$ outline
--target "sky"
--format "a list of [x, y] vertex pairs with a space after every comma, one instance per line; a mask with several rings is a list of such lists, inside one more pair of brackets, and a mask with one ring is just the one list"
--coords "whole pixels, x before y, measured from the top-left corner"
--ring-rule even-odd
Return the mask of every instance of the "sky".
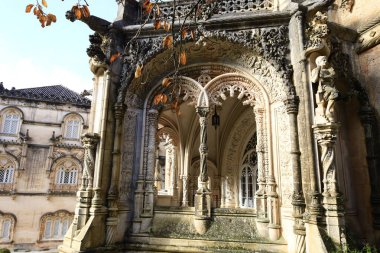
[[[89, 68], [89, 58], [86, 53], [86, 50], [89, 45], [89, 35], [94, 33], [85, 24], [79, 21], [71, 22], [65, 18], [65, 12], [70, 9], [72, 5], [78, 2], [78, 0], [46, 0], [48, 7], [47, 11], [57, 15], [57, 22], [48, 27], [42, 28], [40, 24], [33, 14], [29, 14], [25, 13], [25, 6], [31, 3], [35, 3], [35, 0], [0, 0], [1, 4], [0, 10], [0, 82], [3, 82], [4, 87], [8, 89], [15, 87], [16, 89], [54, 85], [62, 85], [71, 89], [79, 93], [85, 89], [92, 89], [92, 81], [93, 75]], [[115, 0], [87, 0], [91, 14], [102, 18], [112, 22], [116, 18], [117, 10], [117, 5]]]

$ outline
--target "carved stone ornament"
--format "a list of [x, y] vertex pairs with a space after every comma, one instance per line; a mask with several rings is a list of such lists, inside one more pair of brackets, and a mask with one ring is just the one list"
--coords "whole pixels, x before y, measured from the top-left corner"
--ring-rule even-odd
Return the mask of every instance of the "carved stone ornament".
[[85, 133], [81, 138], [82, 143], [85, 150], [84, 161], [83, 176], [82, 187], [85, 187], [92, 188], [92, 180], [94, 175], [95, 157], [95, 150], [96, 146], [100, 139], [99, 135], [91, 133]]
[[[266, 77], [271, 74], [270, 70], [265, 65], [259, 63], [265, 61], [274, 67], [274, 71], [277, 72], [278, 78], [272, 75], [270, 79], [276, 79], [275, 82], [282, 83], [286, 86], [282, 88], [286, 94], [294, 94], [295, 90], [291, 80], [293, 71], [288, 58], [289, 51], [288, 44], [289, 46], [288, 26], [281, 26], [277, 27], [272, 27], [256, 29], [251, 29], [239, 31], [207, 30], [203, 27], [199, 27], [198, 30], [205, 38], [229, 42], [235, 45], [238, 44], [243, 48], [247, 49], [250, 54], [261, 56], [253, 59], [249, 58], [250, 68], [254, 67], [254, 75]], [[155, 37], [153, 38], [147, 38], [139, 39], [127, 45], [127, 52], [123, 56], [123, 69], [121, 79], [121, 86], [119, 90], [118, 101], [123, 101], [127, 89], [134, 78], [135, 67], [137, 64], [147, 66], [148, 62], [159, 54], [164, 52], [165, 50], [162, 46], [163, 37]], [[150, 90], [150, 85], [139, 85], [140, 83], [131, 87], [130, 92], [135, 93], [141, 86], [145, 89]], [[194, 41], [189, 34], [187, 37], [182, 40], [183, 45], [184, 44]], [[175, 46], [179, 44], [180, 40], [176, 39], [174, 42]], [[241, 62], [242, 53], [239, 53], [240, 57], [238, 62]], [[270, 85], [275, 87], [280, 85]], [[191, 55], [196, 54], [193, 51]], [[142, 92], [147, 93], [148, 91]]]
[[319, 51], [328, 51], [323, 53], [327, 55], [331, 54], [330, 53], [330, 42], [328, 36], [330, 31], [327, 24], [328, 20], [327, 12], [322, 12], [318, 11], [311, 19], [308, 24], [306, 31], [307, 41], [306, 45], [305, 54], [308, 55], [314, 52]]
[[346, 10], [351, 12], [352, 10], [353, 5], [355, 4], [355, 0], [342, 0], [340, 7], [341, 8], [345, 9]]
[[379, 44], [380, 44], [380, 18], [378, 18], [372, 22], [375, 23], [369, 28], [364, 31], [362, 31], [357, 41], [356, 50], [357, 53], [361, 53]]
[[[204, 20], [210, 19], [213, 15], [222, 15], [238, 13], [247, 13], [272, 10], [274, 9], [274, 0], [260, 0], [238, 1], [235, 0], [231, 1], [227, 0], [217, 1], [213, 0], [211, 1], [201, 1], [202, 4], [196, 15]], [[176, 6], [176, 15], [181, 19], [185, 17], [193, 8], [199, 1], [189, 0], [183, 0], [178, 2]], [[160, 4], [160, 10], [165, 16], [170, 17], [173, 15], [173, 11], [172, 2], [168, 0], [168, 2]]]
[[316, 99], [317, 107], [315, 111], [316, 116], [315, 119], [316, 123], [335, 122], [335, 101], [339, 98], [339, 93], [335, 86], [334, 82], [335, 74], [335, 70], [331, 67], [327, 67], [328, 62], [326, 56], [319, 56], [316, 60], [317, 67], [312, 70], [312, 81], [317, 87]]

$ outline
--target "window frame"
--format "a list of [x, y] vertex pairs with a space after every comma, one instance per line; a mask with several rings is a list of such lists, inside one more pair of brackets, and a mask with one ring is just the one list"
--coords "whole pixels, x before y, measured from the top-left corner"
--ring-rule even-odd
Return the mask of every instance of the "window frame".
[[[15, 225], [16, 223], [16, 219], [14, 215], [9, 213], [4, 213], [0, 212], [0, 243], [10, 243], [13, 241], [13, 237]], [[7, 224], [7, 230], [4, 229]]]
[[[65, 140], [79, 141], [83, 130], [84, 119], [83, 118], [80, 114], [74, 113], [70, 113], [64, 116], [62, 127], [62, 135]], [[74, 131], [76, 131], [75, 135]]]
[[[5, 107], [0, 113], [1, 121], [1, 125], [0, 134], [4, 136], [18, 136], [21, 130], [22, 123], [23, 119], [23, 113], [19, 108], [15, 107]], [[10, 128], [9, 130], [5, 131], [6, 123], [10, 122], [8, 127]], [[7, 119], [8, 115], [13, 117], [11, 119]], [[17, 119], [13, 118], [17, 115]]]
[[74, 214], [69, 212], [65, 210], [59, 210], [52, 213], [48, 213], [41, 216], [40, 223], [40, 241], [63, 241], [64, 237], [68, 230], [74, 218]]

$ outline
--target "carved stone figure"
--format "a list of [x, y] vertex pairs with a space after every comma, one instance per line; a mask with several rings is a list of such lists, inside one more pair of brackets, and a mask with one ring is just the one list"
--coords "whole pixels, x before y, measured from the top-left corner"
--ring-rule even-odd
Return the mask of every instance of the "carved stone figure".
[[328, 62], [326, 56], [319, 56], [316, 60], [317, 67], [312, 70], [312, 83], [317, 84], [318, 86], [316, 96], [317, 109], [316, 110], [316, 120], [319, 121], [323, 118], [329, 122], [335, 122], [334, 110], [334, 106], [335, 102], [339, 96], [339, 93], [334, 84], [335, 71], [332, 67], [328, 68], [327, 66]]

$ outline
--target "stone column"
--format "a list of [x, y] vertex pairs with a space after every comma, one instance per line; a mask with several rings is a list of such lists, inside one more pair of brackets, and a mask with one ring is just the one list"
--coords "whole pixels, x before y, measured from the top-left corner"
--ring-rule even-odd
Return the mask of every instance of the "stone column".
[[327, 232], [334, 242], [340, 244], [342, 243], [342, 236], [344, 236], [344, 216], [343, 199], [338, 189], [335, 160], [335, 146], [339, 128], [339, 124], [332, 122], [321, 124], [317, 124], [313, 126], [315, 136], [320, 148], [320, 161], [323, 171], [323, 205], [326, 212], [326, 218]]
[[157, 147], [156, 151], [156, 155], [155, 172], [155, 176], [154, 174], [155, 182], [155, 186], [157, 190], [157, 191], [161, 191], [162, 187], [162, 180], [161, 169], [159, 157], [159, 151]]
[[255, 107], [254, 110], [256, 123], [257, 133], [257, 144], [256, 149], [257, 155], [258, 177], [258, 189], [255, 194], [255, 203], [257, 214], [258, 221], [261, 223], [268, 223], [267, 208], [266, 182], [265, 181], [266, 173], [265, 168], [265, 159], [264, 134], [264, 109], [260, 107]]
[[294, 231], [296, 235], [296, 248], [298, 253], [305, 252], [306, 250], [305, 235], [306, 235], [304, 222], [303, 221], [303, 215], [305, 211], [305, 201], [302, 188], [302, 180], [301, 163], [300, 158], [301, 154], [299, 146], [298, 129], [297, 117], [298, 113], [299, 100], [298, 96], [294, 96], [284, 101], [289, 119], [290, 140], [291, 144], [290, 151], [292, 171], [293, 173], [293, 190], [294, 190], [292, 198], [293, 211], [294, 223]]
[[73, 225], [74, 231], [78, 230], [84, 227], [88, 219], [90, 214], [91, 200], [93, 196], [93, 189], [92, 189], [94, 173], [95, 159], [95, 149], [99, 140], [99, 135], [91, 133], [85, 133], [81, 138], [82, 144], [85, 150], [84, 159], [84, 165], [82, 177], [82, 183], [77, 193], [77, 202], [73, 221]]
[[375, 140], [376, 132], [376, 120], [374, 110], [367, 105], [361, 107], [360, 114], [361, 121], [363, 125], [365, 136], [367, 156], [367, 161], [370, 178], [371, 188], [371, 197], [373, 220], [373, 225], [375, 229], [380, 229], [380, 174], [378, 171], [378, 156], [376, 150], [376, 144]]
[[195, 198], [195, 214], [194, 223], [196, 231], [200, 234], [204, 234], [208, 229], [210, 224], [211, 212], [211, 193], [209, 188], [208, 190], [208, 181], [207, 158], [208, 154], [207, 137], [207, 116], [209, 112], [209, 107], [197, 107], [196, 110], [199, 116], [200, 128], [200, 145], [199, 149], [200, 155], [200, 173], [198, 181], [198, 187]]
[[188, 199], [188, 186], [189, 188], [188, 183], [188, 177], [187, 175], [183, 175], [182, 178], [183, 186], [182, 190], [183, 189], [182, 206], [183, 207], [188, 207], [189, 202]]
[[165, 144], [165, 184], [164, 188], [166, 191], [166, 192], [170, 193], [171, 186], [170, 177], [170, 173], [172, 161], [172, 151], [171, 146], [168, 141]]
[[124, 109], [122, 104], [116, 104], [114, 108], [115, 127], [114, 142], [112, 157], [112, 168], [111, 183], [109, 189], [107, 198], [108, 206], [108, 216], [106, 222], [107, 229], [106, 236], [106, 244], [110, 245], [114, 243], [115, 235], [117, 231], [118, 217], [118, 194], [120, 171], [121, 163], [120, 161], [121, 157], [120, 153], [122, 122], [123, 117], [124, 113]]
[[148, 132], [147, 146], [145, 147], [147, 150], [147, 156], [145, 157], [146, 161], [145, 182], [144, 194], [143, 211], [141, 215], [142, 221], [141, 228], [141, 232], [149, 232], [151, 220], [153, 216], [154, 202], [154, 174], [156, 155], [156, 137], [158, 121], [158, 111], [154, 109], [150, 109], [147, 114], [147, 127], [146, 129]]
[[170, 182], [171, 187], [170, 192], [171, 190], [172, 198], [172, 204], [177, 205], [178, 203], [178, 197], [177, 180], [176, 181], [177, 173], [177, 153], [176, 146], [172, 145], [172, 157], [171, 170], [171, 175], [170, 179], [171, 183]]

